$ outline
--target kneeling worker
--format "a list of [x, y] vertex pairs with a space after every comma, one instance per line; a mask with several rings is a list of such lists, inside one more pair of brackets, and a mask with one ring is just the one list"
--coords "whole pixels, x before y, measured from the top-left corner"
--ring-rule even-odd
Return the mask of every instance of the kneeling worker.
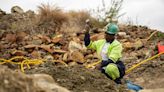
[[97, 54], [101, 57], [102, 60], [100, 68], [101, 72], [103, 73], [109, 78], [113, 80], [118, 84], [121, 84], [121, 79], [125, 74], [125, 67], [122, 61], [118, 60], [122, 57], [122, 46], [120, 42], [115, 39], [115, 37], [117, 33], [119, 30], [118, 26], [115, 24], [110, 24], [109, 26], [108, 24], [105, 34], [105, 39], [100, 40], [96, 41], [94, 41], [94, 42], [90, 40], [90, 37], [89, 30], [86, 30], [84, 40], [85, 45], [87, 48], [96, 50]]

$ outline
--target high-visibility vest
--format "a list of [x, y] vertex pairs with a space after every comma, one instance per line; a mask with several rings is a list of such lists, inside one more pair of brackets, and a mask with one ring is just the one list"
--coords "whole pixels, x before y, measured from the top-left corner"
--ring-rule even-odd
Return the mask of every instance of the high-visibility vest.
[[[107, 53], [108, 58], [112, 60], [113, 62], [117, 62], [122, 56], [122, 48], [123, 50], [121, 43], [115, 39], [109, 46], [107, 50], [108, 50]], [[90, 43], [87, 47], [88, 48], [96, 50], [97, 53], [101, 60], [101, 52], [103, 47], [106, 42], [106, 40], [104, 39], [96, 41], [93, 42], [92, 40]]]

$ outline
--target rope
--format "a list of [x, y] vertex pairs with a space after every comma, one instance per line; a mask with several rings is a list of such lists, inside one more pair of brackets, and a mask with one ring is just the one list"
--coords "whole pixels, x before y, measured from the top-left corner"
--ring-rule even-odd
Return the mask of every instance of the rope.
[[[155, 58], [163, 54], [164, 54], [164, 52], [162, 52], [149, 58], [140, 62], [140, 63], [134, 65], [130, 68], [127, 70], [126, 69], [126, 74], [128, 74], [133, 70], [138, 67], [142, 64], [146, 63], [146, 62]], [[97, 61], [99, 62], [95, 62], [87, 65], [84, 67], [88, 68], [92, 67], [100, 63], [102, 61]]]
[[144, 60], [137, 64], [132, 66], [132, 67], [127, 70], [126, 69], [126, 74], [128, 74], [133, 70], [139, 66], [144, 63], [157, 57], [163, 54], [164, 54], [164, 52], [162, 52], [149, 58], [145, 60]]
[[154, 31], [146, 40], [147, 42], [150, 38], [151, 39], [152, 36], [158, 32], [159, 31]]
[[[68, 66], [65, 62], [58, 60], [51, 60], [37, 59], [31, 59], [31, 60], [26, 57], [21, 56], [17, 56], [15, 57], [14, 57], [8, 60], [0, 58], [0, 64], [10, 63], [15, 64], [16, 64], [20, 65], [21, 71], [24, 72], [24, 65], [27, 65], [27, 68], [30, 69], [30, 65], [37, 65], [41, 64], [45, 61], [59, 62], [60, 63], [66, 66]], [[126, 74], [128, 74], [133, 70], [142, 64], [159, 56], [163, 54], [164, 54], [164, 52], [162, 52], [149, 58], [145, 60], [144, 60], [137, 64], [132, 66], [132, 67], [127, 70], [126, 69]], [[85, 66], [87, 68], [93, 67], [94, 66], [100, 63], [102, 61], [99, 61]], [[16, 59], [24, 59], [20, 62], [13, 62], [15, 61], [12, 61]]]
[[[0, 58], [0, 64], [3, 64], [8, 63], [20, 65], [20, 68], [22, 72], [26, 72], [24, 70], [24, 65], [27, 65], [27, 68], [30, 69], [30, 65], [38, 65], [44, 63], [44, 61], [47, 61], [58, 62], [66, 66], [68, 66], [64, 61], [54, 60], [38, 59], [29, 59], [26, 57], [21, 56], [18, 56], [14, 57], [8, 60]], [[19, 62], [15, 62], [13, 61], [17, 59], [22, 59], [21, 63], [19, 60]]]
[[102, 60], [95, 62], [87, 65], [84, 67], [88, 68], [92, 67], [102, 62], [100, 61]]

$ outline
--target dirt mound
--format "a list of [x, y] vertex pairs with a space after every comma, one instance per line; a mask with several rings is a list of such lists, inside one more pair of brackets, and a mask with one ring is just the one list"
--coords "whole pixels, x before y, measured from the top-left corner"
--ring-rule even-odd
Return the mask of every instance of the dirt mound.
[[77, 66], [68, 67], [62, 66], [54, 66], [54, 64], [49, 62], [47, 65], [45, 62], [44, 66], [37, 67], [37, 68], [26, 71], [26, 73], [31, 74], [39, 73], [43, 73], [51, 75], [57, 83], [64, 87], [65, 87], [70, 90], [74, 92], [126, 92], [125, 89], [125, 87], [121, 86], [117, 86], [113, 81], [109, 79], [104, 75], [97, 70], [92, 70], [84, 68], [86, 67], [80, 66], [79, 65]]
[[[155, 55], [158, 54], [157, 44], [159, 42], [164, 45], [163, 43], [164, 35], [163, 33], [156, 30], [153, 30], [148, 28], [144, 26], [135, 26], [129, 25], [127, 26], [121, 27], [121, 32], [125, 32], [126, 36], [121, 36], [125, 38], [120, 38], [120, 39], [122, 42], [124, 47], [123, 56], [123, 62], [125, 63], [126, 67], [126, 69], [128, 69], [134, 65]], [[131, 71], [130, 74], [126, 75], [127, 80], [131, 80], [135, 83], [139, 84], [140, 85], [144, 88], [163, 88], [164, 86], [163, 84], [164, 80], [163, 81], [164, 74], [163, 76], [164, 69], [164, 65], [162, 57], [164, 56], [160, 56], [155, 59], [147, 61], [147, 62]], [[161, 84], [161, 85], [157, 85], [157, 84]]]
[[153, 60], [152, 60], [143, 65], [142, 65], [135, 70], [130, 74], [127, 76], [129, 79], [142, 86], [145, 88], [149, 89], [164, 88], [164, 78], [163, 80], [164, 74], [164, 62], [159, 59], [161, 58]]

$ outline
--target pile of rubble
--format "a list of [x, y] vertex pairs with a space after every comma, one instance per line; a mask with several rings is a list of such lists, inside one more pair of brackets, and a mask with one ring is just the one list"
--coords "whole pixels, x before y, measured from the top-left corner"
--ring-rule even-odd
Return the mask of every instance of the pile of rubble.
[[14, 7], [11, 9], [12, 13], [10, 14], [3, 15], [0, 19], [1, 20], [0, 24], [2, 24], [0, 27], [0, 49], [1, 55], [0, 53], [0, 58], [9, 59], [16, 56], [22, 56], [27, 57], [31, 59], [37, 59], [54, 60], [65, 61], [63, 62], [74, 64], [78, 63], [82, 64], [88, 61], [94, 60], [91, 58], [95, 58], [97, 61], [97, 57], [94, 53], [94, 57], [92, 57], [92, 55], [93, 51], [87, 52], [82, 40], [84, 35], [83, 34], [77, 35], [76, 33], [68, 32], [67, 33], [67, 34], [62, 31], [57, 32], [50, 35], [49, 34], [44, 32], [44, 34], [40, 33], [44, 30], [40, 30], [40, 32], [37, 31], [40, 29], [42, 29], [33, 22], [36, 16], [34, 13], [30, 12], [23, 12], [23, 10], [18, 7]]
[[[25, 12], [19, 7], [13, 7], [11, 10], [12, 14], [6, 14], [4, 11], [0, 10], [0, 54], [0, 58], [9, 59], [16, 56], [22, 56], [27, 57], [30, 59], [43, 59], [47, 61], [52, 60], [56, 60], [64, 62], [70, 66], [81, 65], [85, 65], [98, 61], [99, 59], [95, 51], [89, 50], [86, 49], [83, 42], [84, 35], [83, 32], [78, 32], [72, 31], [73, 29], [70, 31], [67, 29], [61, 28], [61, 30], [57, 31], [52, 31], [55, 33], [48, 33], [50, 32], [44, 30], [44, 26], [40, 26], [38, 23], [37, 16], [33, 11], [29, 11]], [[118, 37], [117, 39], [122, 43], [124, 48], [122, 61], [123, 60], [124, 61], [127, 69], [133, 65], [139, 62], [156, 54], [157, 53], [157, 49], [156, 47], [158, 42], [164, 43], [163, 40], [164, 36], [162, 32], [158, 32], [157, 30], [152, 30], [144, 26], [121, 25], [120, 23], [120, 32], [118, 33]], [[91, 38], [93, 41], [104, 38], [104, 32], [100, 30], [99, 28], [97, 32], [91, 32]], [[158, 60], [160, 61], [158, 62], [154, 61], [153, 64], [163, 67], [164, 65], [161, 61], [163, 60], [163, 56], [161, 56]], [[135, 71], [140, 72], [142, 71], [147, 68], [143, 66]], [[162, 69], [158, 68], [161, 74], [164, 68]], [[135, 72], [132, 76], [137, 76], [135, 75], [139, 74]], [[83, 31], [82, 27], [80, 27], [79, 31]], [[52, 30], [53, 26], [46, 26], [51, 28]], [[150, 63], [145, 64], [148, 66]], [[77, 24], [75, 28], [79, 28], [77, 26]], [[136, 77], [131, 78], [136, 79]]]
[[48, 74], [52, 76], [56, 82], [57, 83], [66, 88], [72, 91], [73, 92], [102, 92], [106, 91], [115, 92], [126, 92], [127, 90], [127, 88], [123, 85], [118, 86], [111, 80], [110, 80], [101, 73], [100, 71], [96, 70], [88, 69], [83, 66], [79, 65], [73, 66], [69, 66], [67, 67], [59, 65], [57, 67], [54, 63], [50, 62], [49, 62], [44, 63], [44, 64], [34, 68], [26, 71], [26, 74], [44, 74]]

